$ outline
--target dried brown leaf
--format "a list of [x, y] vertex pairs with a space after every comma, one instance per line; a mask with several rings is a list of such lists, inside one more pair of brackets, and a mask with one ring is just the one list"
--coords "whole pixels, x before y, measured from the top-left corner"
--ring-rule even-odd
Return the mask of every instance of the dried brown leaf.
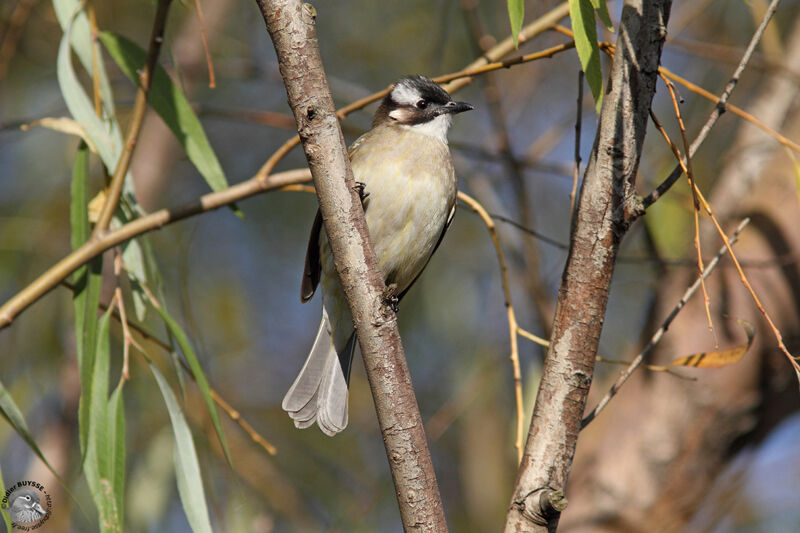
[[717, 368], [731, 364], [740, 360], [751, 346], [755, 335], [755, 329], [752, 324], [742, 319], [735, 319], [743, 328], [747, 336], [747, 340], [744, 344], [728, 349], [709, 352], [705, 352], [679, 358], [672, 362], [670, 366], [682, 366], [702, 368]]

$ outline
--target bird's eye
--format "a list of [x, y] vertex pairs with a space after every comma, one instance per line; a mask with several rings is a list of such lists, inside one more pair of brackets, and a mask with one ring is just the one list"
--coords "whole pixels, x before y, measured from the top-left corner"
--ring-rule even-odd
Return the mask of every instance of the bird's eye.
[[416, 107], [419, 109], [426, 109], [428, 105], [428, 103], [426, 100], [422, 99], [421, 99], [416, 103]]
[[27, 495], [25, 496], [24, 496], [26, 500], [30, 501], [31, 499], [31, 497]]

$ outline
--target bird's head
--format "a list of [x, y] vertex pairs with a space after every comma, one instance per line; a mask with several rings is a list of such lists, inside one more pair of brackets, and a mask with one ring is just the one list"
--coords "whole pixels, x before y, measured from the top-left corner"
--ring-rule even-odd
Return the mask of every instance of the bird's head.
[[438, 138], [446, 142], [446, 134], [451, 122], [451, 115], [474, 109], [469, 103], [453, 101], [449, 94], [436, 83], [424, 76], [407, 76], [397, 81], [391, 90], [383, 100], [373, 120], [373, 127], [386, 124], [394, 124], [412, 128], [416, 131]]
[[47, 514], [47, 511], [41, 506], [39, 493], [34, 489], [25, 487], [18, 489], [13, 492], [12, 501], [10, 507], [10, 512], [12, 519], [16, 522], [31, 522], [37, 520]]

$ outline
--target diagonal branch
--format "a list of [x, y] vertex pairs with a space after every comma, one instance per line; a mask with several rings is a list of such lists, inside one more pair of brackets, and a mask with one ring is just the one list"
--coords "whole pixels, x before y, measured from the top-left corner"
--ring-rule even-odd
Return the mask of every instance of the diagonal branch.
[[[710, 131], [725, 110], [727, 102], [736, 86], [738, 81], [748, 64], [769, 22], [777, 9], [780, 0], [772, 0], [759, 26], [753, 35], [740, 62], [722, 93], [717, 100], [717, 104], [706, 122], [690, 147], [688, 157], [693, 157], [708, 135]], [[666, 179], [653, 191], [643, 199], [643, 205], [645, 209], [654, 203], [676, 182], [683, 172], [679, 163]]]
[[394, 482], [403, 525], [406, 531], [448, 531], [443, 508], [420, 413], [414, 393], [398, 330], [396, 316], [384, 298], [386, 288], [371, 245], [361, 200], [355, 184], [345, 144], [328, 86], [317, 43], [314, 7], [297, 0], [257, 0], [277, 54], [280, 69], [315, 185], [326, 232], [338, 274], [352, 313]]
[[119, 202], [126, 176], [147, 108], [147, 98], [160, 49], [163, 42], [167, 15], [171, 0], [159, 0], [154, 21], [144, 68], [139, 74], [140, 81], [135, 100], [132, 117], [125, 140], [123, 152], [120, 156], [111, 181], [103, 207], [93, 232], [93, 236], [97, 237], [106, 232]]

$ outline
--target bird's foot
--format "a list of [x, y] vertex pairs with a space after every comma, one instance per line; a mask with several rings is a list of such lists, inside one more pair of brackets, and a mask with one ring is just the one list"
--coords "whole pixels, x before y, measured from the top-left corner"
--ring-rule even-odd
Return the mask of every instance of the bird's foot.
[[399, 299], [397, 295], [397, 287], [396, 283], [390, 283], [384, 291], [383, 296], [384, 303], [395, 313], [397, 313], [399, 309]]
[[355, 184], [354, 189], [358, 192], [360, 199], [363, 203], [365, 199], [369, 196], [370, 193], [365, 191], [366, 187], [366, 183], [356, 181]]

